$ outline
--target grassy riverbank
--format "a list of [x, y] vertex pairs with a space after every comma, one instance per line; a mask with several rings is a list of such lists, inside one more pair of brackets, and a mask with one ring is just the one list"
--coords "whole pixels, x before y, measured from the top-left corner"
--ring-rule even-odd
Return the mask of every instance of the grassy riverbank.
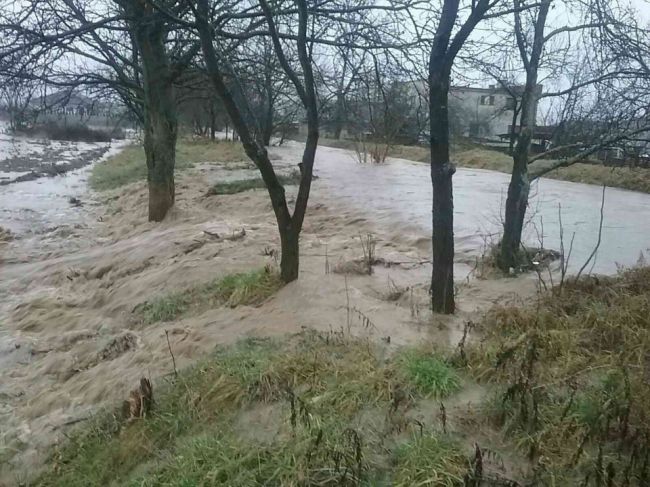
[[460, 388], [461, 376], [449, 358], [428, 349], [392, 352], [389, 347], [334, 332], [327, 334], [305, 332], [279, 340], [249, 339], [227, 349], [218, 349], [209, 359], [154, 386], [155, 407], [149, 417], [126, 423], [113, 415], [104, 416], [75, 435], [53, 457], [51, 471], [40, 479], [39, 485], [83, 486], [116, 485], [229, 485], [236, 486], [275, 485], [386, 485], [413, 486], [435, 477], [437, 485], [459, 485], [470, 466], [461, 437], [445, 432], [437, 419], [439, 404]]
[[[89, 183], [92, 188], [100, 191], [114, 189], [133, 182], [145, 180], [147, 173], [144, 149], [139, 143], [124, 148], [121, 152], [101, 163], [94, 166], [90, 176]], [[191, 167], [195, 164], [203, 162], [216, 162], [233, 163], [247, 160], [246, 156], [240, 143], [228, 141], [212, 141], [205, 139], [198, 139], [180, 138], [177, 144], [176, 163], [175, 170], [182, 170]]]
[[[650, 193], [650, 168], [633, 168], [625, 167], [615, 168], [592, 164], [578, 163], [568, 167], [558, 169], [548, 173], [544, 177], [553, 179], [597, 185], [603, 185], [647, 193]], [[505, 153], [466, 143], [452, 146], [452, 159], [461, 167], [493, 170], [506, 173], [510, 173], [512, 166], [512, 158]], [[427, 147], [397, 145], [390, 148], [388, 153], [389, 157], [401, 158], [415, 161], [428, 163], [430, 159], [429, 151]], [[322, 139], [320, 143], [325, 146], [354, 150], [354, 142], [349, 140]], [[539, 161], [531, 169], [532, 173], [549, 166], [554, 161]]]
[[431, 345], [399, 348], [378, 340], [354, 338], [344, 330], [321, 333], [306, 331], [280, 339], [247, 339], [232, 347], [218, 349], [201, 363], [154, 383], [154, 406], [148, 417], [127, 421], [118, 414], [102, 414], [74, 434], [53, 455], [48, 471], [36, 484], [52, 486], [137, 485], [265, 485], [470, 486], [479, 479], [487, 485], [645, 485], [649, 477], [650, 399], [647, 352], [650, 347], [650, 268], [633, 269], [613, 278], [586, 278], [549, 291], [528, 306], [496, 307], [469, 330], [476, 339], [447, 350]]

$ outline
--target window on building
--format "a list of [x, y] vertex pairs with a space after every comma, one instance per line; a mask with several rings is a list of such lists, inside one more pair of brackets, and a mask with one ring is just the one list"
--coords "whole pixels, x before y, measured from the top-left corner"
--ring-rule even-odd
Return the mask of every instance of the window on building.
[[509, 98], [506, 98], [506, 102], [505, 109], [508, 110], [515, 110], [516, 105], [516, 101], [515, 98], [511, 97], [507, 97]]
[[495, 97], [492, 95], [483, 95], [480, 100], [480, 104], [482, 105], [493, 106], [495, 101]]

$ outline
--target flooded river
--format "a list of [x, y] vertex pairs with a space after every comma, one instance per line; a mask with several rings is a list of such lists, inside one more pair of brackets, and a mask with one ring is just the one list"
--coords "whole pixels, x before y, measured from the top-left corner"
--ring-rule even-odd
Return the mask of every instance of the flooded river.
[[[118, 208], [106, 207], [86, 189], [90, 165], [63, 175], [0, 185], [0, 223], [18, 236], [0, 249], [0, 452], [10, 452], [7, 463], [0, 462], [0, 484], [16, 472], [26, 475], [44, 463], [66, 426], [84, 421], [94, 411], [124, 398], [143, 373], [157, 378], [169, 371], [169, 346], [161, 326], [144, 327], [133, 319], [133, 311], [152, 297], [270, 262], [269, 245], [277, 245], [277, 233], [267, 195], [261, 190], [231, 197], [205, 198], [205, 190], [217, 181], [258, 176], [244, 164], [237, 171], [214, 164], [201, 164], [179, 178], [177, 215], [161, 225], [146, 222], [146, 189], [144, 183], [122, 191]], [[375, 336], [390, 336], [393, 344], [419, 343], [426, 339], [455, 347], [473, 311], [493, 304], [501, 296], [535, 291], [533, 279], [496, 279], [471, 282], [459, 296], [459, 312], [450, 323], [436, 317], [437, 326], [430, 326], [426, 285], [429, 265], [383, 269], [370, 276], [342, 276], [324, 271], [323, 251], [334, 265], [359, 256], [358, 231], [377, 231], [382, 256], [407, 260], [426, 257], [430, 245], [431, 191], [428, 166], [395, 159], [382, 166], [358, 165], [350, 152], [323, 147], [319, 148], [313, 198], [302, 241], [301, 280], [285, 288], [261, 307], [222, 308], [184, 317], [177, 323], [169, 323], [175, 354], [182, 367], [221, 344], [232, 342], [241, 337], [293, 333], [303, 327], [326, 330], [344, 321], [346, 300], [371, 317]], [[545, 247], [558, 248], [558, 204], [561, 200], [566, 239], [575, 233], [572, 270], [577, 269], [591, 252], [597, 236], [601, 188], [542, 179], [535, 188], [532, 206], [540, 228], [543, 219]], [[502, 204], [508, 180], [507, 175], [488, 171], [459, 170], [455, 178], [455, 226], [459, 270], [480, 253], [486, 235], [498, 233]], [[608, 188], [602, 243], [594, 271], [615, 272], [617, 263], [631, 266], [648, 247], [650, 196]], [[294, 169], [302, 153], [299, 143], [271, 149], [275, 160], [284, 172]], [[389, 279], [411, 288], [410, 302], [395, 303], [383, 297]], [[83, 206], [70, 205], [70, 197], [81, 199]], [[128, 348], [115, 348], [128, 336]], [[245, 241], [235, 235], [245, 228]], [[535, 232], [527, 236], [535, 244]], [[295, 196], [295, 185], [287, 193]], [[459, 280], [468, 273], [457, 272]]]
[[[427, 164], [395, 159], [381, 165], [363, 165], [356, 163], [351, 152], [322, 146], [318, 151], [315, 171], [319, 178], [313, 186], [318, 195], [330, 203], [358, 211], [359, 215], [379, 226], [392, 229], [397, 234], [409, 234], [426, 243], [431, 233], [431, 186]], [[547, 179], [541, 179], [533, 185], [526, 239], [528, 244], [538, 246], [541, 238], [545, 248], [560, 249], [559, 204], [564, 228], [565, 248], [574, 239], [569, 270], [576, 272], [592, 252], [597, 241], [602, 187]], [[87, 216], [68, 202], [71, 197], [84, 199], [89, 166], [61, 176], [49, 177], [0, 186], [0, 225], [18, 234], [34, 233], [63, 224], [82, 223]], [[501, 209], [505, 200], [509, 176], [498, 172], [460, 168], [454, 178], [455, 226], [456, 248], [459, 259], [470, 260], [481, 252], [486, 243], [496, 239], [501, 227]], [[602, 240], [593, 268], [596, 273], [615, 273], [618, 267], [635, 265], [641, 255], [650, 252], [650, 195], [607, 187]], [[302, 148], [296, 142], [273, 150], [285, 163], [297, 161]], [[114, 144], [105, 157], [119, 149], [120, 144]]]
[[2, 132], [4, 127], [0, 123], [0, 226], [17, 235], [28, 235], [38, 233], [64, 223], [72, 225], [82, 222], [85, 218], [78, 209], [70, 203], [71, 199], [80, 197], [87, 192], [86, 180], [89, 172], [89, 165], [113, 153], [123, 145], [123, 141], [108, 143], [93, 143], [43, 140], [36, 138], [16, 137]]
[[[365, 218], [398, 232], [421, 234], [423, 239], [429, 238], [431, 230], [431, 206], [432, 192], [428, 165], [404, 160], [394, 159], [383, 165], [363, 165], [356, 163], [351, 152], [338, 149], [319, 147], [315, 170], [320, 179], [315, 183], [336, 202], [356, 208]], [[594, 249], [598, 235], [602, 187], [547, 179], [540, 179], [531, 189], [530, 215], [531, 221], [526, 230], [526, 242], [537, 247], [543, 231], [544, 248], [560, 249], [559, 203], [560, 204], [566, 249], [575, 234], [569, 267], [570, 271], [577, 272]], [[509, 175], [492, 171], [460, 168], [454, 177], [455, 235], [457, 257], [471, 258], [480, 252], [486, 240], [495, 240], [501, 228], [501, 212], [507, 193]], [[641, 254], [648, 254], [650, 246], [650, 195], [607, 187], [602, 238], [593, 269], [597, 273], [615, 273], [619, 265], [631, 266], [637, 263]]]

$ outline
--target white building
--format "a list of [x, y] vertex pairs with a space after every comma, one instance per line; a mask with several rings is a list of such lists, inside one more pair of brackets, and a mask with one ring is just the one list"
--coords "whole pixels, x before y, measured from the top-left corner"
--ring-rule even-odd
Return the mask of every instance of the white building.
[[[451, 129], [455, 134], [470, 137], [492, 139], [509, 134], [512, 124], [517, 125], [520, 120], [513, 118], [521, 100], [522, 86], [513, 86], [506, 89], [502, 87], [492, 86], [485, 88], [455, 86], [450, 89], [449, 100], [449, 106]], [[537, 95], [541, 95], [542, 85], [537, 85]]]

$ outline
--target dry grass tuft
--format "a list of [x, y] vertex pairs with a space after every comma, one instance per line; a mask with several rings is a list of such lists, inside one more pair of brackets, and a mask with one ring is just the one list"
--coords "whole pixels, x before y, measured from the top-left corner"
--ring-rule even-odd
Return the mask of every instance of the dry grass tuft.
[[12, 232], [8, 229], [4, 228], [0, 226], [0, 243], [8, 242], [13, 240], [14, 236]]
[[501, 426], [535, 465], [543, 458], [545, 463], [535, 471], [542, 486], [553, 478], [565, 485], [575, 485], [608, 469], [613, 485], [642, 485], [649, 477], [648, 465], [639, 454], [650, 446], [650, 388], [647, 383], [650, 367], [647, 351], [650, 347], [650, 267], [626, 270], [616, 277], [586, 277], [577, 282], [569, 280], [561, 290], [556, 289], [541, 296], [539, 302], [526, 308], [498, 307], [489, 313], [482, 326], [485, 336], [483, 343], [469, 350], [470, 363], [479, 378], [496, 383], [498, 393], [486, 405], [485, 413]]

